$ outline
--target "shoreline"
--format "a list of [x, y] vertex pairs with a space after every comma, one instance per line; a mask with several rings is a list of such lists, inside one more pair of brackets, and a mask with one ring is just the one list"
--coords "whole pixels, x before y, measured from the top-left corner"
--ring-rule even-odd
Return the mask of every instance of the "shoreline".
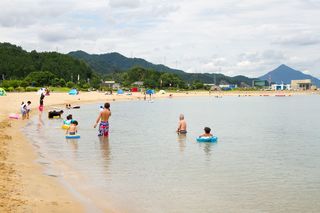
[[[19, 109], [21, 102], [31, 100], [32, 112], [31, 116], [37, 116], [38, 111], [36, 107], [38, 106], [39, 96], [32, 92], [28, 93], [7, 93], [7, 96], [0, 97], [1, 104], [0, 127], [0, 191], [0, 210], [4, 212], [48, 212], [85, 212], [84, 204], [82, 203], [55, 178], [47, 176], [43, 173], [44, 167], [35, 161], [38, 159], [36, 150], [27, 138], [25, 138], [21, 129], [27, 124], [27, 120], [11, 120], [7, 118], [8, 114], [19, 110], [12, 110], [12, 108]], [[45, 97], [45, 113], [41, 116], [46, 116], [47, 110], [60, 106], [64, 109], [66, 103], [74, 105], [89, 103], [102, 103], [108, 101], [112, 102], [117, 101], [143, 100], [143, 94], [139, 93], [134, 93], [130, 96], [126, 95], [107, 95], [97, 92], [84, 92], [76, 96], [71, 96], [65, 93], [53, 93], [49, 96]], [[152, 99], [169, 98], [169, 94], [172, 94], [172, 98], [182, 97], [219, 96], [276, 96], [277, 94], [289, 96], [294, 95], [306, 95], [319, 94], [319, 91], [233, 91], [224, 92], [222, 91], [211, 92], [190, 91], [187, 95], [186, 92], [159, 94], [154, 95]]]

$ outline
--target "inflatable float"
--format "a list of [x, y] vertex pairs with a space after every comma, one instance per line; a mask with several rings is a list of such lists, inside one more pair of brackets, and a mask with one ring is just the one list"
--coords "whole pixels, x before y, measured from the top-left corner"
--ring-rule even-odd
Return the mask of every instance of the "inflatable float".
[[215, 136], [211, 136], [213, 137], [199, 137], [197, 138], [197, 142], [217, 142], [218, 138]]
[[67, 129], [68, 129], [70, 125], [64, 124], [61, 126], [61, 128], [66, 130]]
[[77, 134], [75, 135], [67, 135], [65, 136], [67, 140], [68, 139], [79, 139], [80, 137], [81, 136]]
[[16, 114], [13, 113], [9, 115], [9, 118], [14, 119], [19, 119], [19, 115], [17, 114]]

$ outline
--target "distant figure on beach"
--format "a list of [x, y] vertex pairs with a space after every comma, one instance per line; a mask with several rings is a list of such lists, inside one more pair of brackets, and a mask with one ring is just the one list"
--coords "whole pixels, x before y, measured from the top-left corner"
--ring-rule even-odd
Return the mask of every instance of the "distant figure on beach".
[[75, 120], [73, 120], [70, 125], [66, 132], [66, 134], [73, 135], [75, 135], [77, 132], [77, 128], [78, 122]]
[[214, 136], [210, 133], [211, 131], [211, 129], [209, 127], [205, 127], [204, 130], [205, 133], [199, 136], [200, 137], [211, 137]]
[[186, 122], [184, 118], [184, 115], [182, 114], [180, 114], [179, 118], [179, 122], [177, 130], [178, 135], [179, 134], [186, 134], [187, 132], [187, 126]]
[[71, 104], [66, 104], [66, 109], [71, 109]]
[[99, 128], [99, 132], [98, 136], [101, 136], [108, 137], [109, 133], [109, 120], [108, 122], [110, 115], [111, 117], [110, 105], [109, 103], [105, 103], [104, 105], [104, 109], [100, 112], [98, 117], [94, 126], [95, 129], [100, 120]]
[[26, 118], [29, 119], [30, 115], [31, 108], [30, 104], [31, 106], [31, 101], [28, 101], [26, 107]]
[[23, 121], [26, 117], [27, 111], [27, 107], [25, 103], [23, 102], [22, 101], [20, 108], [21, 107], [20, 109], [21, 111]]
[[103, 112], [103, 108], [104, 109], [102, 105], [101, 105], [99, 109], [101, 113], [102, 110]]
[[40, 99], [40, 103], [38, 108], [40, 113], [39, 116], [41, 116], [44, 109], [44, 101], [45, 95], [47, 92], [46, 88], [45, 90], [42, 94], [41, 92]]

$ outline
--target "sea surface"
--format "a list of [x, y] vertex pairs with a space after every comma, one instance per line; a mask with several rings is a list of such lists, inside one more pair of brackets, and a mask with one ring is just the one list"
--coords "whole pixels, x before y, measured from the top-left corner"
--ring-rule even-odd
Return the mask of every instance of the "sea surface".
[[[221, 98], [205, 97], [157, 99], [152, 103], [145, 101], [111, 102], [110, 136], [108, 140], [102, 140], [97, 137], [97, 129], [92, 128], [99, 113], [99, 104], [91, 104], [81, 105], [81, 109], [65, 110], [64, 116], [70, 113], [79, 123], [80, 140], [65, 140], [65, 131], [61, 129], [62, 120], [56, 119], [49, 120], [43, 114], [43, 123], [39, 122], [38, 117], [34, 117], [23, 130], [36, 149], [39, 155], [38, 162], [44, 166], [44, 174], [56, 178], [86, 205], [88, 212], [103, 212], [106, 207], [121, 212], [140, 213], [251, 212], [320, 212], [320, 96], [311, 95], [309, 96], [274, 97], [225, 97]], [[211, 127], [212, 131], [219, 139], [217, 143], [197, 143], [195, 138], [202, 133], [205, 126]], [[188, 125], [188, 135], [180, 136], [175, 133], [180, 112], [184, 114]]]

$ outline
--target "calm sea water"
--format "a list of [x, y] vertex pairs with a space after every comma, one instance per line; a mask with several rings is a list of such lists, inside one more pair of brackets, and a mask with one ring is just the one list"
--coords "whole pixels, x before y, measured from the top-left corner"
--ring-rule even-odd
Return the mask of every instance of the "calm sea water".
[[[26, 134], [37, 148], [39, 155], [39, 163], [44, 164], [46, 169], [45, 174], [58, 178], [88, 206], [88, 211], [94, 212], [110, 206], [121, 211], [138, 213], [145, 212], [159, 213], [166, 212], [308, 212], [320, 212], [320, 133], [319, 129], [320, 113], [320, 96], [294, 96], [290, 97], [231, 97], [215, 98], [211, 97], [155, 100], [153, 104], [144, 101], [128, 102], [111, 102], [112, 115], [109, 141], [101, 141], [97, 136], [97, 130], [92, 128], [100, 109], [98, 104], [84, 105], [78, 110], [69, 111], [79, 123], [80, 140], [65, 140], [60, 120], [49, 120], [44, 118], [44, 126], [39, 127], [37, 118], [33, 118], [25, 129]], [[218, 143], [196, 143], [195, 138], [202, 133], [205, 126], [211, 127], [213, 133], [219, 137]], [[188, 124], [188, 136], [179, 136], [175, 133], [180, 113], [184, 113]]]

